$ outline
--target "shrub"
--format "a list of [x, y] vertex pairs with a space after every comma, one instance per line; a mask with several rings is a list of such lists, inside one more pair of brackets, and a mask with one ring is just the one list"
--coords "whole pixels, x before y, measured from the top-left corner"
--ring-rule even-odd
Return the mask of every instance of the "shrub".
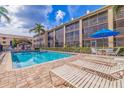
[[40, 48], [35, 48], [35, 50], [40, 50]]
[[124, 47], [121, 47], [119, 53], [119, 55], [123, 55], [124, 57]]

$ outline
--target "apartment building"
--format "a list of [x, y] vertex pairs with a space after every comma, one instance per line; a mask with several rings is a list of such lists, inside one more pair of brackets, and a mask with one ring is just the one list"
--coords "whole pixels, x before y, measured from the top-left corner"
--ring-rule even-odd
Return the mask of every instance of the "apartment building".
[[35, 48], [44, 47], [48, 45], [47, 41], [48, 43], [48, 39], [47, 35], [48, 37], [47, 32], [44, 34], [38, 34], [34, 36], [33, 43], [33, 47]]
[[[34, 36], [35, 39], [39, 37], [45, 37], [40, 40], [36, 40], [35, 42], [35, 46], [37, 46], [40, 41], [41, 44], [41, 41], [43, 45], [41, 46], [40, 45], [37, 47], [41, 47], [43, 46], [48, 47], [64, 47], [65, 45], [70, 46], [90, 47], [120, 47], [124, 46], [124, 7], [120, 8], [120, 9], [116, 15], [114, 15], [113, 11], [113, 7], [111, 6], [106, 6], [93, 12], [91, 12], [79, 18], [72, 20], [71, 21], [60, 25], [54, 28], [53, 28], [46, 32], [47, 33], [42, 35], [36, 36]], [[119, 31], [121, 33], [117, 36], [113, 37], [113, 36], [106, 38], [104, 38], [104, 42], [103, 43], [103, 39], [93, 39], [88, 36], [103, 28], [107, 28], [107, 29]]]
[[13, 35], [5, 34], [0, 34], [0, 44], [3, 45], [4, 50], [5, 49], [9, 48], [9, 47], [11, 44], [13, 39], [20, 40], [24, 39], [22, 40], [28, 40], [32, 42], [33, 44], [33, 38], [32, 37], [24, 36]]

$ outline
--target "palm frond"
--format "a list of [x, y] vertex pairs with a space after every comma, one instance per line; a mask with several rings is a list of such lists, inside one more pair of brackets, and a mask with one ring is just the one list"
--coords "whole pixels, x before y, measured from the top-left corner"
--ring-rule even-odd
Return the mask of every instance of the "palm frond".
[[10, 18], [4, 13], [0, 11], [0, 15], [4, 17], [8, 22], [10, 22]]
[[8, 13], [8, 10], [6, 8], [2, 7], [0, 7], [0, 11], [6, 13]]
[[114, 5], [113, 7], [113, 11], [115, 15], [119, 12], [120, 8], [124, 6], [124, 5]]
[[32, 32], [34, 32], [35, 28], [29, 30], [30, 34]]
[[[35, 25], [35, 28], [30, 30], [30, 32], [32, 32], [39, 34], [44, 34], [45, 33], [45, 29], [43, 25], [41, 24], [35, 23], [36, 27]], [[34, 31], [32, 31], [32, 30], [33, 30]]]

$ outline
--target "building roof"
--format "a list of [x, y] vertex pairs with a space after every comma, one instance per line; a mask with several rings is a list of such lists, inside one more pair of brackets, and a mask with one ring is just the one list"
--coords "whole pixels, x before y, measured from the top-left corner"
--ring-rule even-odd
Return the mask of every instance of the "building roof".
[[8, 34], [4, 34], [0, 33], [0, 37], [6, 37], [19, 38], [25, 38], [32, 39], [34, 37], [24, 36], [14, 35]]

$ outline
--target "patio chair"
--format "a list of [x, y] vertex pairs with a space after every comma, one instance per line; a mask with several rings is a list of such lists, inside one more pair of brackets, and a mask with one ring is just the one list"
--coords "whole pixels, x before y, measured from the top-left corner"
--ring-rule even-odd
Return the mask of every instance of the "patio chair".
[[117, 50], [115, 51], [112, 49], [107, 50], [107, 55], [118, 56], [121, 48], [117, 48]]
[[102, 74], [104, 78], [115, 79], [119, 79], [124, 77], [124, 63], [117, 64], [116, 66], [109, 66], [101, 64], [98, 64], [91, 61], [81, 60], [77, 60], [70, 63], [70, 64], [83, 70], [87, 71], [91, 73], [97, 73], [97, 75], [98, 75]]
[[92, 55], [93, 54], [97, 54], [97, 49], [92, 47], [91, 50]]
[[114, 49], [113, 48], [110, 48], [106, 49], [106, 55], [111, 55], [109, 54], [114, 53]]
[[1, 64], [4, 57], [5, 57], [5, 53], [1, 53], [0, 56], [0, 64]]

